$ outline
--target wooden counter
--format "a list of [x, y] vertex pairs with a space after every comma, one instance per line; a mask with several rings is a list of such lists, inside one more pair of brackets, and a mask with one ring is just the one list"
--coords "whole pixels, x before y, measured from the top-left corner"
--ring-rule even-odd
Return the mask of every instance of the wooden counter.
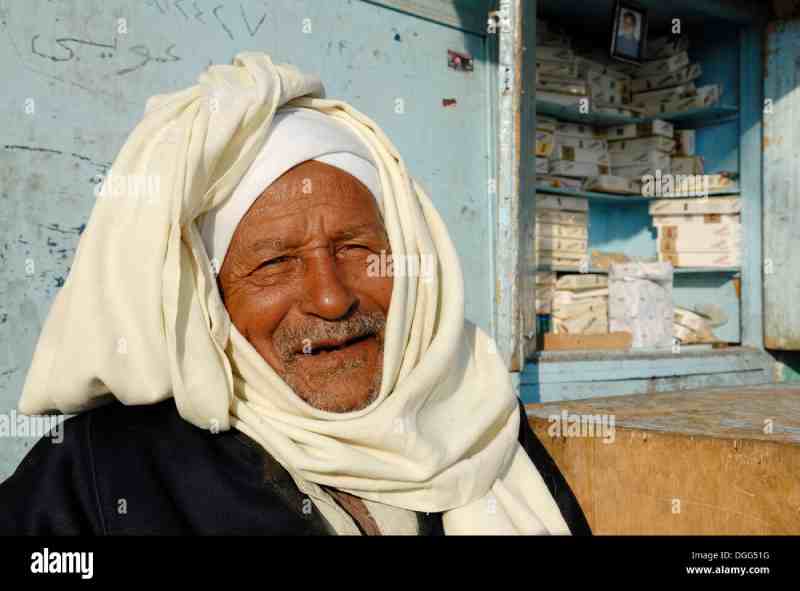
[[610, 397], [559, 403], [526, 405], [532, 427], [566, 477], [580, 503], [595, 534], [800, 534], [800, 389], [774, 386]]

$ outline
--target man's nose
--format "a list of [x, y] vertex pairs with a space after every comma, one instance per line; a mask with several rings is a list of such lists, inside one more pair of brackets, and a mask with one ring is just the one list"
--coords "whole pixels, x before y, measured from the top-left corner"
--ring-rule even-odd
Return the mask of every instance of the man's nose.
[[306, 267], [305, 286], [306, 297], [303, 298], [301, 309], [304, 313], [314, 315], [327, 320], [337, 320], [346, 316], [356, 304], [357, 299], [340, 279], [334, 256], [326, 249], [321, 249], [313, 255], [307, 258], [305, 262]]

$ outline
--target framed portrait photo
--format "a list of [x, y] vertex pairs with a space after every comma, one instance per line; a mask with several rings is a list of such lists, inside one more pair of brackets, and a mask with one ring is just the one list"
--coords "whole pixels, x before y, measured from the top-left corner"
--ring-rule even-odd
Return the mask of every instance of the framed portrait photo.
[[647, 16], [647, 10], [637, 3], [626, 0], [617, 0], [614, 11], [611, 50], [611, 57], [626, 62], [639, 64], [644, 61], [646, 53], [647, 27], [648, 23]]

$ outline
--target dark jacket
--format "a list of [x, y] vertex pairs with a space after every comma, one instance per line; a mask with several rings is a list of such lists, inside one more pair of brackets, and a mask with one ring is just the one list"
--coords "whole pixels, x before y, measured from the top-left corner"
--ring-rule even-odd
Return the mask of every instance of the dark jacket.
[[[0, 535], [184, 535], [188, 534], [275, 535], [321, 535], [333, 533], [327, 521], [301, 493], [287, 472], [253, 440], [236, 430], [214, 434], [191, 425], [179, 416], [173, 400], [157, 404], [127, 407], [117, 402], [86, 412], [63, 422], [63, 441], [57, 444], [45, 437], [33, 447], [10, 478], [0, 485]], [[530, 428], [521, 405], [520, 441], [547, 483], [573, 534], [590, 534], [589, 527], [573, 495], [556, 466]], [[443, 533], [440, 513], [418, 514], [421, 535], [439, 535]]]

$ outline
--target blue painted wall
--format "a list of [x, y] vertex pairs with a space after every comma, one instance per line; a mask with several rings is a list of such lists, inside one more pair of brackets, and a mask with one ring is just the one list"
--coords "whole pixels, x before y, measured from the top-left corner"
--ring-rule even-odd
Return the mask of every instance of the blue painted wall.
[[[330, 97], [345, 99], [377, 121], [397, 145], [412, 173], [426, 186], [452, 232], [465, 269], [467, 317], [489, 330], [492, 311], [493, 285], [490, 272], [492, 208], [488, 195], [489, 161], [489, 73], [484, 36], [358, 0], [198, 0], [189, 3], [170, 0], [77, 0], [61, 2], [32, 0], [0, 3], [0, 66], [5, 87], [0, 102], [0, 349], [0, 413], [7, 414], [16, 404], [41, 326], [57, 289], [63, 284], [93, 200], [93, 177], [107, 170], [132, 127], [138, 122], [148, 96], [187, 87], [210, 63], [227, 63], [241, 50], [269, 52], [276, 62], [290, 62], [321, 75]], [[0, 480], [6, 478], [34, 440], [0, 438]], [[474, 72], [457, 72], [447, 68], [446, 49], [470, 53], [476, 58]], [[454, 105], [444, 108], [442, 99], [455, 99]], [[403, 101], [403, 113], [397, 113], [398, 99]]]

